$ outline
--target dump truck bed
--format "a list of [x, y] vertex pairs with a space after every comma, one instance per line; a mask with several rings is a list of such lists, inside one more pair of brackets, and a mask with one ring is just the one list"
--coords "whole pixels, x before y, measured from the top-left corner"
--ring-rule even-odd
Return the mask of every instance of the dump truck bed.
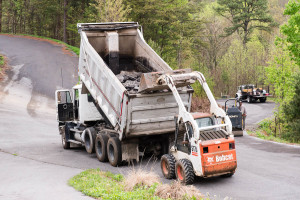
[[[136, 137], [144, 135], [164, 134], [175, 130], [174, 121], [174, 116], [178, 114], [178, 106], [172, 93], [165, 89], [163, 90], [144, 93], [138, 92], [140, 80], [140, 76], [144, 73], [173, 70], [155, 52], [145, 41], [139, 29], [138, 23], [133, 22], [131, 23], [112, 23], [90, 24], [78, 24], [78, 29], [81, 36], [81, 40], [79, 64], [79, 75], [83, 85], [82, 93], [90, 93], [99, 107], [104, 118], [106, 118], [122, 138]], [[183, 87], [179, 89], [181, 97], [188, 111], [190, 111], [193, 89], [190, 87]], [[138, 76], [131, 76], [132, 73]]]

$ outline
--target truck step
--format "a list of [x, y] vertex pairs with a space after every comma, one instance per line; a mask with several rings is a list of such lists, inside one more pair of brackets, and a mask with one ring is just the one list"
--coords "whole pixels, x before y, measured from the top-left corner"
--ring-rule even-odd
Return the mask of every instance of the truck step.
[[70, 132], [71, 131], [79, 133], [82, 133], [84, 131], [72, 128], [70, 128]]
[[71, 139], [67, 141], [73, 143], [80, 145], [83, 144], [81, 142], [74, 140]]

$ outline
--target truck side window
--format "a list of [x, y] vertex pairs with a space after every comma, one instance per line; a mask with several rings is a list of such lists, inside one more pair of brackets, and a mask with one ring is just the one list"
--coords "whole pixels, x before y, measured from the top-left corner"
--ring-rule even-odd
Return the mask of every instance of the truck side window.
[[72, 103], [71, 96], [70, 97], [70, 92], [68, 91], [61, 91], [63, 92], [58, 92], [57, 96], [58, 102], [59, 104]]

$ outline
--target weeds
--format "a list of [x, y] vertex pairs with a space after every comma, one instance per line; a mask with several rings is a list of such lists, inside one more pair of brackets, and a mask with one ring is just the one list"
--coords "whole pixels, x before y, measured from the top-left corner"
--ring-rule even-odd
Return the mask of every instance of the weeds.
[[4, 57], [0, 55], [0, 67], [3, 67], [4, 65]]
[[[281, 135], [275, 135], [275, 133], [273, 131], [275, 128], [274, 120], [270, 118], [266, 119], [265, 119], [259, 123], [259, 128], [255, 131], [248, 131], [249, 135], [257, 137], [262, 139], [276, 142], [281, 143], [285, 143], [289, 144], [291, 143], [295, 143], [295, 141], [291, 140], [287, 140], [281, 137], [279, 136]], [[298, 143], [299, 145], [299, 142]]]
[[156, 190], [155, 195], [156, 195], [164, 199], [170, 198], [171, 199], [202, 199], [204, 196], [200, 193], [198, 189], [197, 189], [193, 186], [185, 186], [180, 183], [181, 182], [175, 181], [171, 184], [167, 184], [159, 185]]

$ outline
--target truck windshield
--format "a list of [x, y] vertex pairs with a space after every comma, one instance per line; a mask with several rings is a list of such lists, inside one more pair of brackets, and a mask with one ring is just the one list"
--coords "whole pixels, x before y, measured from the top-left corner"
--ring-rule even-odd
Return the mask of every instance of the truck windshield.
[[213, 120], [209, 117], [205, 117], [207, 118], [201, 118], [195, 119], [197, 124], [199, 128], [204, 127], [215, 125], [213, 124]]

